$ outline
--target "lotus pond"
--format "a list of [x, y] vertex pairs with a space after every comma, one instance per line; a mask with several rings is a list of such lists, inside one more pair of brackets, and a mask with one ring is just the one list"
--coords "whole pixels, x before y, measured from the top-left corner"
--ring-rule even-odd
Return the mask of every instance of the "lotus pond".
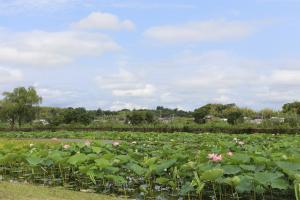
[[[53, 139], [48, 141], [4, 139], [0, 139], [0, 179], [54, 186], [63, 186], [71, 189], [102, 193], [112, 193], [130, 198], [141, 199], [284, 199], [300, 199], [300, 135], [240, 134], [231, 135], [227, 134], [200, 134], [178, 133], [174, 134], [160, 133], [121, 133], [113, 132], [95, 133], [54, 133], [50, 132], [48, 137], [75, 138], [76, 134], [80, 134], [78, 138], [86, 138], [81, 142], [68, 142], [58, 139]], [[99, 139], [109, 139], [116, 140], [110, 143], [103, 142]], [[21, 133], [35, 136], [26, 138], [38, 137], [38, 133]], [[20, 133], [11, 133], [15, 135]]]

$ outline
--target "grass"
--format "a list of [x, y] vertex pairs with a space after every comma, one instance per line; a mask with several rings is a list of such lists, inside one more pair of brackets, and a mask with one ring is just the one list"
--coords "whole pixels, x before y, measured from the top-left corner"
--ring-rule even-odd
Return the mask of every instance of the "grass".
[[41, 186], [36, 186], [28, 184], [27, 184], [1, 182], [0, 183], [0, 200], [121, 200], [121, 198], [91, 193], [87, 193], [72, 191], [61, 188], [53, 188]]

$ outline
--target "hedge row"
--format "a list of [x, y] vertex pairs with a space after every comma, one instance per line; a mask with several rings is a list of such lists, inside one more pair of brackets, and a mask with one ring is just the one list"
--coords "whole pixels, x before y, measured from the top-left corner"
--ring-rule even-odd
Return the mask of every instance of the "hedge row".
[[0, 128], [0, 132], [14, 132], [18, 131], [22, 132], [43, 131], [54, 131], [52, 132], [59, 131], [107, 131], [130, 132], [157, 132], [170, 133], [179, 132], [202, 133], [208, 132], [213, 133], [221, 133], [238, 134], [245, 133], [249, 134], [258, 133], [281, 134], [296, 134], [300, 133], [300, 128], [221, 128], [217, 127], [213, 128], [193, 128], [189, 127], [177, 128], [162, 128], [140, 127], [121, 128], [111, 127], [102, 127], [92, 128], [88, 127], [82, 128], [75, 127], [71, 128], [60, 128], [57, 127], [53, 128]]

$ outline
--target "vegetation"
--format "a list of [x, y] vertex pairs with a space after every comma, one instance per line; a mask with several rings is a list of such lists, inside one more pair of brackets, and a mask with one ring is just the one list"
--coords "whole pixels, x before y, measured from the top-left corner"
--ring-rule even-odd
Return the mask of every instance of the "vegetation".
[[115, 128], [124, 128], [124, 130], [130, 130], [127, 128], [147, 128], [160, 130], [162, 128], [186, 131], [199, 128], [220, 128], [224, 129], [239, 128], [271, 128], [275, 129], [294, 128], [300, 128], [300, 102], [295, 102], [284, 104], [281, 111], [275, 111], [271, 109], [264, 109], [257, 111], [247, 108], [241, 108], [234, 104], [208, 104], [196, 109], [193, 111], [186, 111], [159, 106], [155, 109], [149, 109], [131, 110], [125, 109], [118, 111], [112, 111], [99, 109], [93, 110], [87, 110], [84, 108], [74, 108], [38, 107], [42, 99], [33, 87], [26, 88], [25, 87], [16, 88], [11, 92], [5, 92], [3, 100], [0, 101], [0, 128], [14, 128], [16, 123], [21, 127], [36, 127], [41, 128], [66, 127], [70, 128], [74, 127]]
[[32, 86], [27, 89], [23, 87], [19, 87], [21, 88], [16, 88], [11, 92], [5, 92], [3, 93], [4, 97], [3, 101], [1, 103], [1, 118], [2, 118], [9, 121], [12, 127], [16, 126], [15, 125], [17, 120], [18, 124], [20, 128], [22, 124], [24, 122], [32, 122], [35, 117], [37, 110], [35, 106], [37, 106], [42, 100], [42, 98], [38, 96], [36, 91]]
[[[76, 190], [90, 190], [102, 193], [107, 192], [141, 198], [146, 197], [177, 198], [214, 199], [294, 199], [299, 189], [300, 156], [300, 140], [299, 135], [273, 135], [257, 134], [249, 135], [239, 134], [235, 135], [217, 134], [192, 134], [188, 133], [168, 134], [152, 134], [122, 133], [120, 137], [127, 140], [115, 141], [110, 144], [105, 144], [98, 141], [87, 141], [83, 143], [67, 143], [57, 140], [52, 140], [47, 143], [43, 143], [36, 141], [1, 141], [0, 150], [0, 173], [5, 180], [15, 180], [54, 186], [63, 185]], [[104, 133], [115, 138], [119, 137], [119, 133]]]
[[154, 114], [152, 112], [148, 111], [134, 111], [132, 112], [126, 116], [127, 122], [128, 123], [135, 125], [144, 124], [149, 124], [154, 123]]
[[284, 113], [294, 113], [299, 115], [300, 113], [300, 102], [297, 102], [296, 100], [296, 102], [284, 104], [282, 109]]
[[230, 113], [228, 112], [232, 112], [232, 109], [234, 109], [238, 110], [237, 106], [234, 104], [225, 104], [227, 105], [219, 104], [208, 104], [206, 105], [201, 107], [195, 110], [193, 114], [195, 122], [200, 123], [204, 123], [206, 122], [205, 119], [206, 116], [211, 115], [216, 117], [223, 118], [227, 117]]
[[228, 111], [227, 118], [228, 123], [232, 125], [239, 123], [242, 123], [244, 121], [243, 114], [239, 109], [230, 109], [230, 111]]
[[[4, 93], [4, 98], [0, 102], [0, 128], [14, 128], [18, 123], [18, 127], [41, 128], [95, 128], [142, 131], [144, 132], [98, 132], [94, 131], [86, 132], [51, 131], [39, 132], [0, 132], [0, 180], [23, 182], [53, 186], [62, 186], [75, 190], [81, 190], [102, 193], [111, 193], [141, 199], [147, 198], [172, 199], [290, 199], [300, 199], [300, 138], [295, 129], [291, 135], [280, 134], [212, 134], [202, 133], [194, 134], [176, 131], [206, 130], [222, 132], [228, 129], [236, 132], [243, 128], [248, 133], [253, 129], [270, 131], [276, 133], [290, 128], [300, 128], [300, 102], [295, 102], [284, 104], [281, 111], [266, 109], [257, 111], [247, 108], [241, 108], [234, 104], [208, 104], [196, 109], [192, 112], [166, 108], [159, 106], [155, 109], [128, 110], [112, 111], [99, 109], [95, 110], [87, 110], [83, 108], [68, 108], [38, 107], [42, 100], [33, 87], [26, 88], [22, 87]], [[172, 134], [161, 133], [167, 130], [172, 130]], [[55, 199], [55, 195], [48, 199]]]

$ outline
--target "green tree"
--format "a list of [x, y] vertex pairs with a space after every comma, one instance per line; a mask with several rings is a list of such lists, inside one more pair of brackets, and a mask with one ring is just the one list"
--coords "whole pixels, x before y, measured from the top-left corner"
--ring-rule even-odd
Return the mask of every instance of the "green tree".
[[58, 108], [51, 108], [46, 112], [45, 117], [49, 122], [51, 126], [57, 126], [63, 123], [64, 118], [63, 113], [62, 115], [64, 109]]
[[260, 116], [264, 119], [270, 119], [270, 118], [278, 115], [278, 113], [271, 109], [267, 108], [264, 109], [259, 112]]
[[209, 107], [205, 106], [202, 107], [197, 109], [195, 109], [193, 114], [194, 120], [195, 122], [201, 124], [205, 123], [205, 118], [204, 120], [205, 116], [207, 116], [208, 115], [210, 110], [209, 111]]
[[253, 118], [257, 115], [256, 111], [253, 110], [249, 108], [240, 108], [241, 113], [242, 111], [243, 116]]
[[34, 87], [30, 87], [27, 89], [24, 87], [18, 87], [20, 88], [16, 88], [11, 92], [5, 92], [3, 93], [4, 99], [3, 98], [1, 105], [2, 109], [2, 114], [7, 121], [8, 119], [12, 127], [16, 126], [15, 125], [16, 121], [18, 122], [19, 127], [21, 127], [23, 122], [32, 122], [36, 116], [37, 110], [38, 105], [41, 103], [42, 99], [37, 93]]
[[150, 111], [140, 110], [135, 110], [126, 116], [126, 121], [131, 123], [132, 125], [136, 125], [145, 123], [149, 124], [154, 122], [155, 120], [154, 114]]
[[225, 117], [226, 110], [233, 108], [237, 107], [236, 106], [235, 104], [207, 104], [197, 109], [195, 109], [193, 114], [194, 120], [197, 123], [205, 123], [205, 116], [210, 115], [212, 115], [216, 117]]
[[148, 111], [146, 112], [145, 113], [145, 122], [148, 123], [153, 123], [155, 120], [154, 114], [152, 112]]
[[133, 111], [132, 113], [127, 115], [126, 117], [126, 121], [133, 125], [135, 125], [142, 124], [144, 120], [144, 116], [142, 112], [137, 111]]
[[233, 108], [228, 110], [227, 111], [226, 115], [227, 119], [227, 122], [232, 125], [234, 125], [238, 123], [242, 123], [244, 121], [243, 114], [241, 110], [237, 108]]
[[93, 119], [94, 119], [93, 114], [93, 113], [88, 111], [84, 108], [74, 108], [76, 109], [69, 107], [71, 108], [66, 109], [63, 113], [63, 122], [67, 124], [74, 123], [80, 123], [86, 125], [90, 124]]
[[10, 124], [11, 128], [13, 128], [14, 127], [17, 120], [16, 105], [16, 104], [9, 102], [5, 101], [1, 101], [0, 112], [0, 119], [4, 121], [8, 121]]
[[300, 102], [296, 101], [295, 102], [289, 103], [284, 104], [282, 108], [282, 112], [285, 113], [294, 113], [300, 115]]

